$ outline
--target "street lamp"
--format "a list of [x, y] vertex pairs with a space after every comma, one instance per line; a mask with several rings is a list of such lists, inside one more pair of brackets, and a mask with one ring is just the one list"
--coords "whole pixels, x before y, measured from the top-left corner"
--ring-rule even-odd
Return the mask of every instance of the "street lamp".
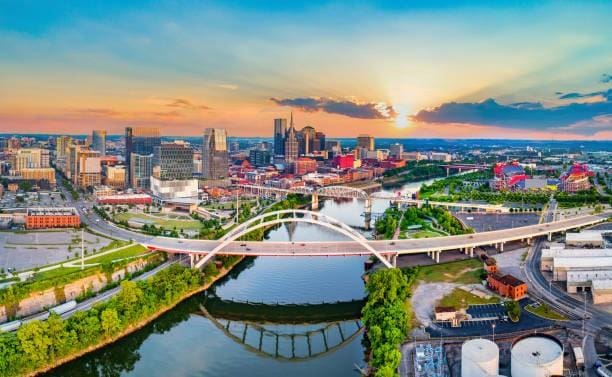
[[492, 323], [492, 333], [493, 343], [495, 340], [495, 330], [496, 324], [494, 323]]

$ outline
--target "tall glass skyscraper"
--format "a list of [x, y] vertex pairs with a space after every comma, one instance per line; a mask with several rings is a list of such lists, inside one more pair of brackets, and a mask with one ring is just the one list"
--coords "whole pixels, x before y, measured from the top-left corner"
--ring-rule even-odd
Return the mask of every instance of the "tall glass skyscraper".
[[202, 171], [204, 179], [223, 179], [227, 177], [229, 165], [229, 158], [227, 146], [227, 134], [225, 129], [208, 128], [204, 130], [202, 149]]
[[274, 119], [274, 155], [285, 155], [285, 137], [287, 126], [287, 119], [281, 118]]
[[291, 115], [290, 126], [286, 133], [285, 138], [285, 155], [284, 153], [286, 163], [290, 163], [296, 161], [298, 157], [299, 153], [298, 148], [298, 140], [296, 131], [294, 127], [293, 118], [292, 113]]
[[106, 130], [94, 130], [92, 133], [92, 149], [99, 152], [101, 156], [105, 156], [106, 154], [106, 138], [107, 134]]
[[161, 145], [160, 128], [153, 128], [137, 127], [139, 128], [126, 127], [125, 132], [125, 159], [129, 174], [127, 178], [128, 183], [131, 185], [133, 181], [131, 174], [132, 174], [132, 170], [130, 167], [132, 159], [131, 158], [132, 153], [143, 155], [150, 155], [154, 153], [154, 147]]

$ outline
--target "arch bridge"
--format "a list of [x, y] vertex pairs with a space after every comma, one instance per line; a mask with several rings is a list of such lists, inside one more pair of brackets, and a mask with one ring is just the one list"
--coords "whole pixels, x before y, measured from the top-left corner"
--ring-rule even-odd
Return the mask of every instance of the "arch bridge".
[[391, 262], [369, 244], [368, 240], [360, 233], [351, 227], [338, 220], [326, 215], [320, 213], [307, 210], [295, 209], [289, 209], [262, 214], [251, 219], [241, 224], [229, 232], [220, 239], [220, 243], [196, 262], [195, 267], [201, 268], [218, 253], [230, 244], [255, 230], [286, 223], [309, 223], [325, 227], [343, 235], [362, 246], [369, 253], [376, 256], [386, 267], [394, 267], [395, 261], [393, 256]]
[[[268, 328], [263, 324], [246, 321], [235, 321], [228, 319], [219, 319], [210, 314], [204, 305], [200, 305], [200, 314], [210, 320], [218, 329], [235, 342], [242, 345], [248, 350], [261, 356], [288, 361], [302, 361], [323, 356], [339, 349], [350, 343], [363, 332], [363, 325], [358, 319], [325, 323], [320, 323], [318, 327], [309, 326], [298, 332], [288, 333], [272, 328]], [[282, 349], [282, 345], [287, 345], [287, 350]]]

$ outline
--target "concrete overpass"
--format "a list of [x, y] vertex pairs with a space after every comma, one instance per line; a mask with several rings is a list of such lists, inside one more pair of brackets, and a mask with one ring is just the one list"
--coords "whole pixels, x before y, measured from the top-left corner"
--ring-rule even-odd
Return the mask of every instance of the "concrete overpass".
[[[283, 210], [260, 215], [239, 226], [220, 240], [192, 240], [161, 237], [152, 237], [142, 243], [150, 249], [178, 253], [189, 254], [193, 265], [201, 266], [216, 255], [273, 256], [293, 256], [297, 257], [316, 256], [376, 255], [386, 267], [394, 267], [397, 255], [426, 253], [439, 263], [440, 252], [458, 249], [472, 256], [475, 247], [487, 245], [495, 246], [502, 252], [505, 243], [518, 240], [530, 243], [534, 237], [546, 236], [550, 239], [553, 234], [584, 227], [606, 221], [609, 213], [583, 216], [547, 223], [494, 231], [463, 235], [434, 238], [397, 240], [368, 240], [339, 221], [316, 212], [301, 210]], [[346, 241], [271, 242], [265, 241], [238, 241], [241, 237], [256, 229], [289, 222], [304, 222], [326, 227], [347, 237]]]

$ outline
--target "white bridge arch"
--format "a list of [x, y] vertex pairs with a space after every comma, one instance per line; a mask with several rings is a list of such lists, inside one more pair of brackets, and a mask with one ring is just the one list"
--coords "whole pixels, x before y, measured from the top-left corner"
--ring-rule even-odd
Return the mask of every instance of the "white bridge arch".
[[222, 237], [218, 245], [195, 264], [195, 267], [200, 268], [224, 248], [241, 237], [257, 229], [284, 223], [294, 222], [300, 222], [314, 224], [328, 228], [346, 236], [358, 243], [375, 256], [387, 267], [393, 268], [393, 265], [380, 253], [369, 244], [363, 235], [344, 223], [329, 216], [308, 210], [294, 209], [281, 210], [263, 214], [255, 217], [241, 224]]

